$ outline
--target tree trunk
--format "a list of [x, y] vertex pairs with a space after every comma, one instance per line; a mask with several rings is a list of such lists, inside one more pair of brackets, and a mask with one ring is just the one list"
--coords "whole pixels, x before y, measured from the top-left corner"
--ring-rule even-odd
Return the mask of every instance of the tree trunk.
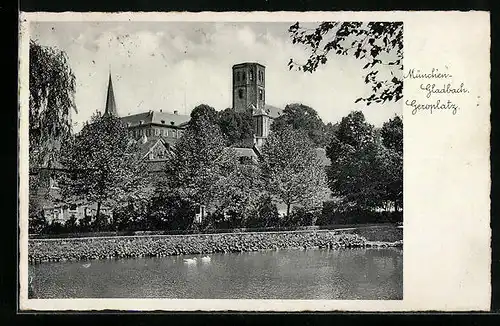
[[96, 220], [100, 217], [101, 203], [102, 202], [97, 202], [97, 207], [96, 216]]
[[287, 218], [288, 218], [290, 214], [290, 208], [291, 204], [289, 203], [287, 203], [287, 216], [286, 214]]

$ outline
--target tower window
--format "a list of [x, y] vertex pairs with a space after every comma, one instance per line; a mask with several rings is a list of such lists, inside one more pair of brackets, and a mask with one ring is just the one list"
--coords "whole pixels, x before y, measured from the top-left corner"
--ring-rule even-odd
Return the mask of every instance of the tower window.
[[238, 92], [238, 96], [241, 100], [243, 97], [243, 89], [239, 89]]
[[240, 81], [240, 72], [237, 72], [236, 75], [236, 81]]
[[263, 100], [263, 90], [261, 89], [259, 89], [259, 100]]
[[250, 81], [253, 81], [254, 77], [254, 71], [252, 70], [250, 70], [250, 75], [249, 79], [250, 77]]
[[246, 73], [244, 72], [242, 72], [242, 80], [245, 81], [246, 79]]

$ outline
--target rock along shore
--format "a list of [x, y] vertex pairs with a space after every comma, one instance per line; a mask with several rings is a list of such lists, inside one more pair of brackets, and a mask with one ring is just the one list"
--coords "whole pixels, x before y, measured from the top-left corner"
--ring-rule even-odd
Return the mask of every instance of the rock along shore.
[[286, 232], [233, 233], [215, 234], [144, 236], [108, 237], [61, 239], [30, 239], [28, 246], [28, 258], [30, 264], [45, 262], [121, 258], [155, 257], [235, 252], [247, 252], [286, 249], [329, 249], [402, 246], [402, 240], [391, 242], [369, 241], [360, 235], [328, 230], [320, 230], [316, 231]]

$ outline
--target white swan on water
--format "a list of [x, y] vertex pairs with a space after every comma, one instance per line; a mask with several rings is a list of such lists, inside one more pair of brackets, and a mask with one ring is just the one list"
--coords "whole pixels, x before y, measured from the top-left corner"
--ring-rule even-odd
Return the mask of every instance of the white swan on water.
[[191, 259], [184, 259], [184, 263], [189, 264], [195, 264], [197, 260], [197, 258], [195, 257]]
[[89, 263], [81, 265], [85, 268], [89, 268], [91, 265], [91, 263]]
[[211, 260], [212, 259], [208, 256], [203, 257], [201, 258], [202, 262], [210, 262]]

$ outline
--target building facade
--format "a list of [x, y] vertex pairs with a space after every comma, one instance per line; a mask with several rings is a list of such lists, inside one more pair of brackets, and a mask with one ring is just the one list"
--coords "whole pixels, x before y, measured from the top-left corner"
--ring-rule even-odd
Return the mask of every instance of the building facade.
[[[168, 112], [161, 109], [120, 116], [114, 93], [112, 78], [110, 72], [108, 83], [104, 116], [111, 116], [118, 117], [126, 124], [132, 138], [137, 141], [142, 159], [147, 163], [148, 171], [153, 175], [163, 173], [166, 161], [171, 157], [173, 148], [189, 124], [190, 116], [181, 114], [176, 110]], [[265, 71], [265, 65], [250, 62], [237, 64], [232, 67], [232, 99], [233, 109], [238, 112], [251, 112], [253, 120], [254, 135], [252, 148], [235, 148], [239, 161], [243, 164], [252, 164], [257, 162], [260, 148], [268, 137], [273, 119], [277, 118], [282, 113], [279, 108], [266, 104]], [[30, 178], [39, 180], [37, 187], [30, 196], [30, 202], [35, 201], [37, 205], [41, 206], [48, 221], [56, 221], [63, 223], [73, 216], [79, 219], [89, 216], [94, 216], [96, 212], [94, 205], [81, 202], [75, 203], [65, 203], [61, 198], [57, 184], [57, 174], [64, 173], [65, 167], [55, 168], [42, 168], [30, 174]], [[206, 213], [205, 208], [201, 206], [195, 217], [196, 221], [201, 222]], [[112, 212], [106, 207], [102, 207], [102, 213], [112, 216]]]

